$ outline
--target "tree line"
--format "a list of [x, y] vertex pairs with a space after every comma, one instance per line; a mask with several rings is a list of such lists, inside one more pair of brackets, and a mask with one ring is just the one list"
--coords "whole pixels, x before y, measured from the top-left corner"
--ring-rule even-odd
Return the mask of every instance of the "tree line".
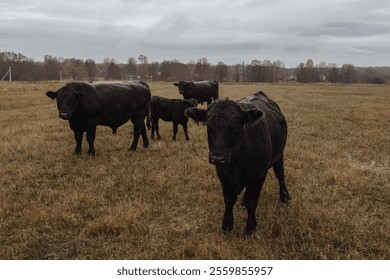
[[19, 81], [66, 80], [139, 80], [164, 81], [193, 80], [205, 80], [212, 79], [222, 82], [254, 82], [275, 83], [284, 81], [306, 83], [328, 82], [333, 83], [390, 83], [390, 67], [356, 67], [351, 64], [345, 64], [340, 67], [335, 64], [320, 62], [316, 66], [311, 58], [304, 63], [300, 63], [296, 68], [286, 68], [283, 62], [253, 59], [249, 64], [244, 63], [232, 65], [219, 62], [215, 65], [211, 64], [207, 58], [201, 58], [196, 62], [183, 63], [178, 60], [165, 60], [161, 62], [150, 62], [147, 56], [140, 54], [137, 59], [131, 56], [126, 63], [119, 63], [110, 58], [105, 58], [100, 64], [91, 59], [84, 60], [75, 58], [67, 58], [45, 55], [43, 61], [36, 61], [20, 53], [8, 52], [0, 52], [0, 76], [4, 78], [10, 66], [12, 70], [12, 80]]

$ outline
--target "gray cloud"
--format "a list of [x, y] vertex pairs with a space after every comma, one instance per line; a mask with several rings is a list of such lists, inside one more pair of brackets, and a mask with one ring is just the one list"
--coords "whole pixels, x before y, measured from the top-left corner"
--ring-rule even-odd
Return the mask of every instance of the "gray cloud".
[[48, 1], [16, 0], [9, 4], [1, 2], [0, 35], [1, 39], [0, 51], [12, 51], [19, 52], [41, 61], [45, 54], [66, 57], [90, 58], [100, 61], [106, 57], [114, 58], [119, 62], [126, 62], [128, 57], [136, 57], [140, 54], [147, 55], [150, 60], [178, 59], [185, 62], [205, 57], [214, 63], [221, 61], [231, 64], [244, 62], [249, 63], [254, 59], [282, 60], [287, 66], [294, 67], [312, 57], [316, 64], [321, 61], [334, 62], [340, 65], [344, 63], [352, 63], [356, 65], [390, 65], [390, 58], [387, 54], [390, 44], [390, 5], [387, 0], [338, 0], [316, 1], [303, 0], [297, 1], [278, 0], [272, 1], [245, 0], [227, 1], [218, 0], [198, 1], [160, 1], [154, 0], [134, 1], [116, 0], [96, 1], [86, 0]]

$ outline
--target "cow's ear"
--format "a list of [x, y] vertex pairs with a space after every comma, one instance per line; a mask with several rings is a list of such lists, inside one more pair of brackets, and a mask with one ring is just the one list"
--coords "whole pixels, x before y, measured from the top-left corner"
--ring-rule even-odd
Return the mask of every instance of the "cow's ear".
[[46, 94], [49, 98], [54, 99], [57, 97], [57, 92], [49, 91], [47, 92], [46, 93]]
[[83, 98], [85, 94], [82, 92], [76, 92], [75, 95], [76, 100]]
[[264, 113], [261, 110], [257, 109], [243, 109], [241, 108], [240, 110], [243, 117], [244, 122], [246, 123], [250, 123], [254, 122], [258, 120], [262, 117]]
[[179, 84], [176, 82], [174, 82], [173, 85], [179, 87]]
[[197, 122], [201, 122], [205, 123], [206, 121], [206, 111], [205, 109], [201, 109], [193, 107], [185, 110], [185, 115], [190, 118]]

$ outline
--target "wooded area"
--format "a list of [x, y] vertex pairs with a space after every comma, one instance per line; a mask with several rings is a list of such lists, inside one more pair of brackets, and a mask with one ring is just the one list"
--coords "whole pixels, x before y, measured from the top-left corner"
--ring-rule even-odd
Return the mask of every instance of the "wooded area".
[[328, 82], [333, 83], [366, 83], [381, 84], [390, 83], [390, 67], [356, 67], [352, 64], [346, 64], [339, 66], [333, 63], [320, 62], [317, 66], [311, 58], [301, 63], [295, 68], [286, 68], [283, 62], [253, 59], [249, 64], [244, 63], [232, 65], [227, 65], [223, 62], [219, 62], [215, 65], [209, 63], [208, 58], [201, 58], [196, 62], [183, 63], [178, 60], [165, 60], [161, 62], [150, 62], [147, 56], [140, 54], [137, 59], [130, 57], [126, 63], [119, 63], [110, 58], [105, 58], [100, 64], [91, 59], [64, 58], [49, 55], [45, 55], [43, 61], [36, 61], [20, 53], [8, 52], [0, 52], [0, 75], [3, 80], [10, 80], [8, 71], [12, 69], [12, 80], [19, 81], [76, 80], [136, 80], [140, 79], [154, 81], [201, 80], [214, 79], [220, 82], [261, 82], [272, 83], [284, 81], [296, 81], [302, 83]]

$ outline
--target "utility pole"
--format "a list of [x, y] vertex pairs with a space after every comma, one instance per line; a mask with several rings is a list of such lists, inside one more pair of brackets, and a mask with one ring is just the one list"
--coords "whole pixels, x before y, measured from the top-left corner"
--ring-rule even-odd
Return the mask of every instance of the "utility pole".
[[12, 78], [11, 67], [10, 65], [9, 68], [7, 72], [5, 74], [2, 79], [3, 82], [8, 73], [9, 79], [9, 81], [12, 82]]

